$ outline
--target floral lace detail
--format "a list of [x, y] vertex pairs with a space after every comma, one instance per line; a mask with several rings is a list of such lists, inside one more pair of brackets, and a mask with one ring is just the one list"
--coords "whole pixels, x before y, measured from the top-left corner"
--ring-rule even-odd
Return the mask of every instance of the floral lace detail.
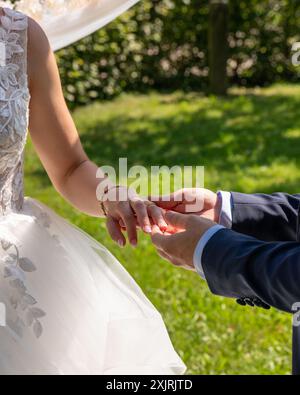
[[[0, 201], [0, 211], [2, 215], [12, 210], [21, 210], [23, 203], [23, 154], [26, 141], [28, 125], [28, 109], [30, 97], [27, 80], [27, 17], [21, 13], [4, 8], [4, 15], [0, 17], [0, 43], [5, 46], [5, 61], [0, 67]], [[3, 266], [3, 276], [7, 279], [12, 290], [10, 301], [12, 308], [17, 311], [15, 320], [9, 320], [8, 325], [17, 335], [22, 336], [25, 326], [32, 327], [34, 334], [38, 338], [42, 335], [43, 329], [40, 319], [46, 315], [44, 311], [36, 306], [37, 302], [33, 296], [29, 294], [25, 284], [26, 274], [36, 271], [35, 265], [27, 257], [21, 257], [18, 246], [12, 242], [2, 239], [0, 243], [5, 256], [2, 260]]]
[[41, 322], [41, 318], [45, 317], [46, 313], [41, 309], [36, 306], [37, 302], [33, 296], [29, 294], [25, 284], [26, 274], [36, 271], [36, 267], [32, 261], [26, 257], [21, 257], [19, 249], [16, 244], [5, 239], [1, 239], [0, 243], [3, 250], [6, 254], [2, 261], [4, 266], [3, 275], [9, 282], [12, 291], [10, 299], [10, 303], [14, 310], [18, 310], [15, 320], [8, 320], [8, 325], [18, 336], [22, 337], [24, 328], [26, 327], [31, 327], [36, 337], [39, 338], [43, 332], [43, 327]]
[[3, 10], [4, 14], [0, 19], [0, 43], [5, 44], [6, 63], [0, 67], [0, 153], [1, 157], [0, 164], [0, 212], [4, 214], [9, 211], [14, 210], [21, 210], [23, 202], [23, 153], [27, 135], [28, 123], [28, 109], [30, 96], [28, 88], [27, 77], [27, 29], [28, 21], [26, 16], [19, 12], [4, 8]]

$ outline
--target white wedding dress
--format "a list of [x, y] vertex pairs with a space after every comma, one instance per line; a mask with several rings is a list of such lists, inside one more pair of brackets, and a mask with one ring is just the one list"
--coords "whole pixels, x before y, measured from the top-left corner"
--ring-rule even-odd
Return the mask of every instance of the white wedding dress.
[[0, 303], [6, 306], [6, 326], [0, 327], [0, 374], [179, 374], [184, 372], [185, 367], [173, 348], [161, 317], [120, 263], [103, 246], [79, 229], [71, 225], [48, 208], [34, 199], [23, 197], [23, 153], [27, 134], [30, 96], [27, 84], [26, 62], [27, 52], [27, 16], [5, 8], [0, 25], [0, 41], [6, 46], [6, 60], [0, 67], [0, 270]]

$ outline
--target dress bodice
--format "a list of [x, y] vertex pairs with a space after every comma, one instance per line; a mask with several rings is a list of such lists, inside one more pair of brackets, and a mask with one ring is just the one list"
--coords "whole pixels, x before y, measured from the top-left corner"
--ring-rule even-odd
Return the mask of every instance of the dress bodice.
[[28, 87], [27, 68], [27, 34], [28, 18], [23, 14], [10, 9], [3, 8], [3, 14], [0, 18], [0, 127], [0, 212], [2, 215], [8, 212], [22, 209], [23, 199], [23, 154], [26, 141], [28, 126], [29, 104], [30, 96]]

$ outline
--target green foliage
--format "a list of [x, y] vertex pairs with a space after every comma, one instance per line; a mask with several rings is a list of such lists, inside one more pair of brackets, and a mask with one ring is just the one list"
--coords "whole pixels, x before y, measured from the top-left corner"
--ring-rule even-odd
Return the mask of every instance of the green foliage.
[[[57, 55], [66, 98], [71, 106], [83, 104], [95, 99], [110, 98], [124, 91], [137, 91], [142, 92], [148, 89], [171, 90], [177, 89], [190, 90], [205, 90], [208, 83], [207, 37], [208, 33], [208, 0], [143, 0], [126, 13], [106, 27], [75, 44], [60, 51]], [[250, 86], [258, 85], [263, 86], [278, 81], [286, 80], [291, 81], [297, 78], [297, 71], [291, 64], [291, 44], [299, 38], [300, 12], [300, 2], [296, 0], [229, 0], [230, 12], [230, 58], [228, 64], [228, 70], [231, 84]]]
[[[170, 94], [122, 95], [117, 99], [106, 104], [97, 103], [74, 111], [74, 117], [87, 153], [97, 164], [118, 166], [118, 157], [128, 157], [129, 165], [138, 164], [148, 167], [152, 165], [205, 165], [206, 186], [215, 190], [220, 188], [245, 192], [272, 192], [280, 190], [299, 194], [300, 174], [299, 142], [300, 136], [300, 86], [280, 85], [269, 88], [251, 90], [237, 89], [231, 92], [228, 98], [203, 97], [198, 93], [185, 93], [181, 91]], [[196, 274], [175, 268], [158, 257], [148, 238], [141, 235], [137, 250], [130, 247], [121, 249], [110, 240], [103, 221], [81, 215], [64, 202], [53, 189], [29, 143], [26, 158], [26, 194], [41, 200], [85, 230], [108, 247], [126, 267], [162, 314], [176, 348], [187, 364], [189, 374], [288, 374], [291, 367], [291, 317], [274, 309], [269, 311], [240, 307], [232, 300], [212, 296], [205, 283]]]

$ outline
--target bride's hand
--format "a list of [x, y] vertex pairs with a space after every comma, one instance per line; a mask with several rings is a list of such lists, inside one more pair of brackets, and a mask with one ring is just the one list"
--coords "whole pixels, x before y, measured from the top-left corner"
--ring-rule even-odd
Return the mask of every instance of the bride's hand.
[[126, 230], [128, 235], [129, 242], [133, 246], [137, 246], [137, 227], [140, 227], [145, 233], [150, 234], [152, 230], [152, 225], [157, 224], [161, 230], [167, 229], [167, 225], [164, 219], [164, 210], [151, 202], [138, 196], [138, 195], [134, 190], [123, 187], [116, 186], [111, 188], [105, 195], [105, 200], [103, 203], [107, 218], [107, 228], [111, 238], [121, 246], [125, 246], [126, 240], [121, 230]]

